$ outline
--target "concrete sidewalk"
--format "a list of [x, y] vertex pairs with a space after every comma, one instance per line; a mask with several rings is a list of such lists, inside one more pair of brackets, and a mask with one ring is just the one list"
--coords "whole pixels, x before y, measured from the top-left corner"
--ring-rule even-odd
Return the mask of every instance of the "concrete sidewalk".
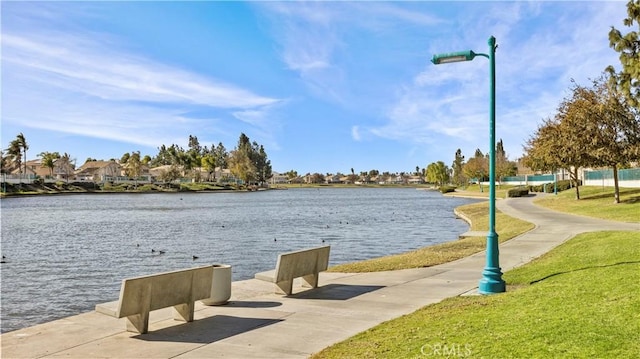
[[[172, 320], [171, 308], [151, 312], [149, 333], [141, 335], [125, 331], [125, 319], [117, 319], [94, 312], [87, 313], [3, 334], [1, 338], [1, 358], [72, 357], [79, 358], [305, 358], [316, 352], [385, 321], [410, 313], [426, 305], [438, 302], [446, 298], [473, 291], [477, 288], [485, 260], [484, 252], [452, 262], [434, 267], [385, 272], [355, 274], [345, 273], [321, 273], [320, 288], [305, 291], [295, 284], [293, 296], [285, 297], [275, 294], [273, 284], [253, 279], [233, 283], [231, 302], [226, 306], [210, 307], [196, 303], [195, 322], [185, 323]], [[532, 204], [533, 197], [502, 200], [497, 202], [498, 209], [510, 215], [535, 223], [535, 229], [500, 246], [501, 268], [505, 271], [525, 263], [581, 232], [605, 230], [623, 230], [640, 231], [640, 224], [620, 223], [564, 214], [543, 209]]]

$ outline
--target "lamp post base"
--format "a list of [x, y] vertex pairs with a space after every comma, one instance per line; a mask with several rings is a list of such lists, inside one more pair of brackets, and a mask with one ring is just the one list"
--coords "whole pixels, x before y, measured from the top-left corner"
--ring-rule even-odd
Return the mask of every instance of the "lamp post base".
[[485, 268], [483, 272], [483, 277], [480, 281], [478, 291], [481, 294], [489, 294], [502, 293], [506, 291], [506, 284], [502, 278], [502, 274], [500, 268]]

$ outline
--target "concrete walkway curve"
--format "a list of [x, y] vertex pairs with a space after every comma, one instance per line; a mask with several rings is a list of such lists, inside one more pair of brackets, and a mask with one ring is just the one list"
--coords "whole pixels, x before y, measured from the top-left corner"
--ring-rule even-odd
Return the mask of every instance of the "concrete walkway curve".
[[[151, 312], [149, 333], [142, 335], [126, 332], [124, 319], [117, 319], [94, 312], [90, 312], [7, 333], [1, 335], [1, 358], [51, 358], [56, 357], [79, 358], [306, 358], [324, 348], [383, 322], [412, 312], [426, 305], [472, 291], [477, 287], [484, 264], [485, 253], [481, 253], [435, 267], [371, 273], [320, 273], [320, 288], [304, 292], [297, 286], [292, 296], [284, 297], [273, 293], [273, 284], [253, 279], [233, 283], [231, 303], [224, 306], [210, 307], [197, 303], [194, 323], [174, 322], [170, 308]], [[581, 232], [605, 230], [621, 230], [640, 231], [640, 224], [614, 222], [564, 214], [543, 209], [533, 204], [533, 197], [502, 200], [497, 202], [498, 209], [510, 215], [535, 223], [536, 229], [500, 245], [500, 258], [503, 271], [525, 263]]]

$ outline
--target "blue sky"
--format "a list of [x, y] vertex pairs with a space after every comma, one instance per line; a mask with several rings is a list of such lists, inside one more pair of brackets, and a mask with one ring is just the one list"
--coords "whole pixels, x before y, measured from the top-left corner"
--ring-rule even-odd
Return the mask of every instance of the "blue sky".
[[626, 2], [364, 2], [212, 2], [208, 1], [2, 2], [1, 145], [3, 149], [21, 131], [29, 143], [28, 159], [43, 151], [67, 152], [81, 165], [87, 157], [100, 159], [119, 158], [126, 152], [137, 151], [154, 156], [159, 146], [175, 143], [186, 148], [189, 134], [197, 136], [202, 146], [221, 142], [230, 150], [234, 148], [241, 132], [264, 146], [275, 171], [322, 172], [379, 171], [412, 172], [440, 159], [450, 166], [458, 147], [468, 159], [477, 148], [488, 152], [489, 65], [486, 59], [478, 56], [474, 61], [435, 66], [429, 62], [434, 53], [468, 50], [488, 52], [487, 39], [493, 34], [499, 46], [496, 55], [497, 88], [496, 137], [502, 139], [511, 160], [522, 155], [522, 145], [543, 119], [553, 115], [560, 100], [566, 95], [572, 79], [583, 84], [600, 75], [608, 64], [620, 68], [617, 53], [608, 47], [608, 32], [611, 26], [628, 31], [621, 23], [626, 14]]

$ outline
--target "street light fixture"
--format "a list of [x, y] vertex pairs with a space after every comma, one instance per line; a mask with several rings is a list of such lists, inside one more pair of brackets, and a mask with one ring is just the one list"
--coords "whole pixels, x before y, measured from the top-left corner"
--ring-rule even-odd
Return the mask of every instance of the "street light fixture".
[[483, 54], [477, 54], [470, 50], [468, 51], [464, 51], [449, 53], [434, 55], [431, 61], [435, 64], [453, 63], [454, 62], [469, 61], [473, 60], [475, 56], [479, 55], [482, 56], [488, 56]]
[[499, 263], [498, 235], [495, 230], [495, 204], [496, 200], [495, 195], [495, 138], [495, 51], [497, 47], [495, 37], [491, 36], [488, 40], [489, 50], [489, 54], [475, 53], [472, 51], [465, 51], [433, 55], [431, 62], [436, 65], [440, 64], [473, 60], [476, 56], [480, 56], [488, 58], [490, 63], [490, 95], [489, 118], [490, 151], [489, 174], [489, 230], [487, 236], [486, 264], [482, 274], [482, 278], [479, 283], [479, 292], [482, 294], [492, 294], [505, 292], [505, 284]]

